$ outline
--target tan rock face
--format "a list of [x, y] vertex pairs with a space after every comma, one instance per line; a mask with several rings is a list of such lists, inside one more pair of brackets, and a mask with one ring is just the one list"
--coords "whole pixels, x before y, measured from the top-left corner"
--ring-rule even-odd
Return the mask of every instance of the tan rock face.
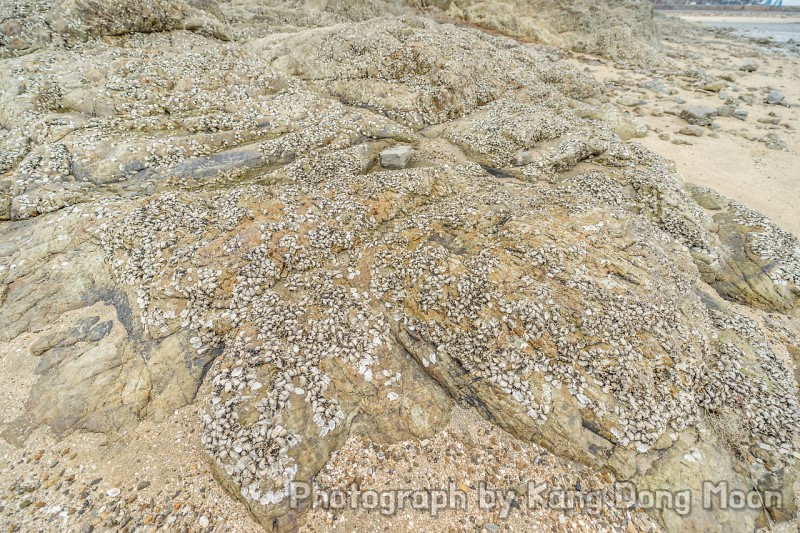
[[[116, 6], [77, 2], [61, 34], [76, 43], [3, 60], [13, 76], [2, 74], [2, 186], [0, 340], [35, 333], [31, 357], [41, 358], [25, 414], [2, 429], [4, 438], [19, 443], [42, 424], [62, 435], [78, 430], [113, 432], [193, 402], [201, 382], [208, 382], [203, 442], [219, 481], [267, 528], [294, 529], [303, 514], [288, 507], [293, 482], [311, 480], [352, 434], [385, 444], [430, 437], [447, 426], [454, 403], [474, 409], [490, 422], [517, 437], [645, 488], [700, 487], [704, 479], [727, 479], [733, 488], [784, 491], [787, 506], [765, 509], [777, 521], [794, 514], [795, 446], [800, 419], [792, 362], [800, 344], [796, 317], [800, 267], [798, 242], [752, 211], [699, 189], [687, 192], [662, 158], [617, 136], [621, 123], [597, 99], [603, 88], [541, 48], [416, 16], [368, 20], [370, 11], [333, 3], [308, 8], [307, 30], [277, 35], [260, 25], [255, 40], [222, 43], [215, 31], [186, 32], [195, 9], [221, 23], [212, 4], [150, 2], [123, 24]], [[767, 517], [753, 510], [736, 517], [713, 508], [687, 517], [668, 510], [652, 512], [666, 529], [747, 530]], [[378, 166], [378, 153], [399, 143], [416, 148], [410, 169], [388, 171]], [[240, 39], [249, 20], [238, 7], [222, 5]], [[484, 3], [438, 6], [466, 18]], [[66, 313], [80, 317], [69, 327], [50, 327]]]
[[600, 0], [593, 2], [561, 2], [554, 0], [538, 0], [534, 2], [511, 0], [437, 0], [411, 3], [433, 6], [442, 12], [474, 25], [528, 42], [536, 42], [619, 59], [645, 61], [659, 58], [654, 48], [657, 44], [657, 33], [652, 18], [652, 6], [642, 2]]

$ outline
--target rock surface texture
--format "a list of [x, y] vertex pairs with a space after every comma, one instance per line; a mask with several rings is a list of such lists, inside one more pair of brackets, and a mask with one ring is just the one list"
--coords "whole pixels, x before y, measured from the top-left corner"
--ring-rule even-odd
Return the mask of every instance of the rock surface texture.
[[[352, 435], [384, 444], [432, 438], [449, 424], [454, 407], [473, 409], [489, 423], [557, 455], [645, 488], [701, 489], [703, 480], [727, 480], [731, 490], [780, 491], [783, 504], [735, 512], [697, 506], [688, 517], [666, 508], [651, 513], [667, 531], [745, 531], [795, 518], [800, 411], [794, 368], [800, 353], [800, 245], [767, 218], [706, 188], [685, 188], [669, 163], [630, 139], [632, 127], [597, 99], [604, 87], [563, 62], [550, 45], [630, 60], [659, 55], [649, 8], [634, 2], [483, 2], [230, 2], [161, 0], [0, 2], [0, 279], [0, 342], [30, 335], [36, 376], [20, 414], [0, 426], [3, 438], [19, 446], [43, 425], [61, 437], [82, 430], [120, 437], [142, 420], [160, 421], [185, 404], [204, 402], [202, 444], [219, 481], [266, 529], [293, 530], [304, 516], [289, 506], [292, 482], [312, 480]], [[689, 109], [685, 119], [706, 125], [717, 110]], [[71, 326], [52, 326], [66, 316]]]

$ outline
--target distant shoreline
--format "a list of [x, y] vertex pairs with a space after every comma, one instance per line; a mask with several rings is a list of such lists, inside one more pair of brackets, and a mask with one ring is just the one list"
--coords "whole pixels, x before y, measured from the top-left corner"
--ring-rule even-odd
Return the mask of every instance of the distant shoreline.
[[727, 12], [687, 12], [671, 11], [669, 14], [691, 22], [700, 22], [712, 20], [715, 22], [748, 23], [755, 23], [759, 24], [772, 23], [791, 24], [795, 23], [800, 24], [800, 12], [789, 14], [765, 13], [761, 14], [747, 13], [738, 14]]
[[654, 7], [655, 12], [675, 12], [706, 13], [725, 16], [730, 15], [734, 16], [738, 14], [753, 16], [763, 16], [800, 15], [800, 6], [785, 6], [781, 7], [759, 6], [726, 6], [690, 5], [659, 5]]

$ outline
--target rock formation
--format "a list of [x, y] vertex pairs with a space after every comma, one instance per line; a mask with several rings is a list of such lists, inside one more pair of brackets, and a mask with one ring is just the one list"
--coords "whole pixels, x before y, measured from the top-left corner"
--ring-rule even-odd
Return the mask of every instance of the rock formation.
[[[726, 479], [734, 489], [781, 490], [784, 506], [735, 514], [699, 509], [686, 518], [666, 509], [653, 514], [666, 530], [752, 531], [757, 526], [794, 517], [799, 413], [793, 358], [800, 352], [800, 247], [795, 239], [762, 216], [707, 189], [685, 188], [666, 161], [629, 139], [630, 126], [598, 99], [603, 87], [532, 41], [630, 59], [631, 36], [656, 45], [647, 7], [637, 3], [580, 2], [570, 10], [555, 2], [410, 2], [406, 3], [166, 1], [68, 2], [2, 2], [0, 173], [0, 341], [33, 332], [38, 377], [22, 416], [1, 430], [5, 439], [22, 444], [33, 429], [46, 424], [61, 436], [77, 430], [112, 433], [194, 401], [202, 380], [210, 381], [202, 441], [221, 482], [268, 529], [292, 529], [303, 514], [287, 507], [292, 482], [312, 479], [351, 433], [384, 442], [432, 437], [447, 424], [453, 404], [468, 406], [508, 433], [642, 487], [699, 487], [704, 479]], [[416, 150], [409, 169], [381, 168], [380, 151], [403, 145]], [[49, 325], [71, 312], [73, 327], [58, 331]], [[620, 17], [632, 24], [608, 26]]]

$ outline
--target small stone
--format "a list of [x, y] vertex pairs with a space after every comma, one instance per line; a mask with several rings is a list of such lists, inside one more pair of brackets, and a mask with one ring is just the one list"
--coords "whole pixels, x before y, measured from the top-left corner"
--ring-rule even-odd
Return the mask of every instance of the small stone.
[[115, 487], [106, 491], [106, 495], [112, 498], [115, 498], [120, 495], [121, 491], [119, 488]]
[[769, 116], [767, 117], [761, 117], [756, 120], [760, 123], [772, 125], [779, 125], [782, 118], [773, 116]]
[[723, 117], [730, 117], [734, 116], [734, 115], [737, 110], [735, 106], [729, 105], [720, 106], [717, 110], [718, 116]]
[[766, 98], [766, 104], [776, 105], [780, 104], [784, 101], [785, 97], [784, 93], [777, 91], [772, 91]]
[[667, 86], [663, 80], [659, 79], [654, 79], [649, 81], [641, 83], [639, 87], [650, 91], [658, 94], [669, 95], [673, 94], [674, 90]]
[[493, 523], [488, 523], [483, 526], [485, 530], [491, 533], [496, 533], [500, 530], [499, 526]]
[[757, 102], [756, 101], [755, 97], [751, 94], [746, 94], [742, 95], [739, 95], [738, 98], [741, 101], [749, 105], [753, 105]]
[[618, 99], [618, 103], [623, 106], [628, 107], [636, 107], [646, 102], [642, 101], [641, 99], [625, 95]]
[[689, 136], [700, 137], [704, 136], [704, 130], [701, 126], [692, 125], [682, 128], [679, 132], [680, 134]]
[[135, 487], [137, 491], [140, 491], [150, 486], [150, 482], [148, 481], [139, 481], [141, 482], [137, 483]]
[[716, 108], [701, 106], [686, 107], [680, 114], [680, 118], [692, 125], [705, 126], [710, 125], [718, 113]]
[[777, 150], [787, 150], [787, 146], [786, 142], [781, 139], [777, 134], [773, 133], [768, 133], [761, 141], [765, 143], [768, 149]]
[[733, 117], [739, 120], [743, 121], [747, 119], [748, 113], [746, 110], [738, 109], [733, 113]]
[[702, 89], [706, 91], [717, 93], [721, 92], [725, 87], [725, 82], [720, 80], [713, 82], [703, 85]]
[[739, 68], [741, 71], [750, 72], [754, 72], [758, 70], [759, 66], [758, 62], [754, 60], [748, 60], [743, 63]]
[[209, 519], [205, 516], [201, 516], [198, 521], [199, 525], [203, 528], [207, 528], [209, 525]]
[[415, 150], [409, 146], [399, 146], [383, 150], [380, 154], [380, 162], [383, 167], [389, 169], [403, 169], [407, 167], [411, 160]]

